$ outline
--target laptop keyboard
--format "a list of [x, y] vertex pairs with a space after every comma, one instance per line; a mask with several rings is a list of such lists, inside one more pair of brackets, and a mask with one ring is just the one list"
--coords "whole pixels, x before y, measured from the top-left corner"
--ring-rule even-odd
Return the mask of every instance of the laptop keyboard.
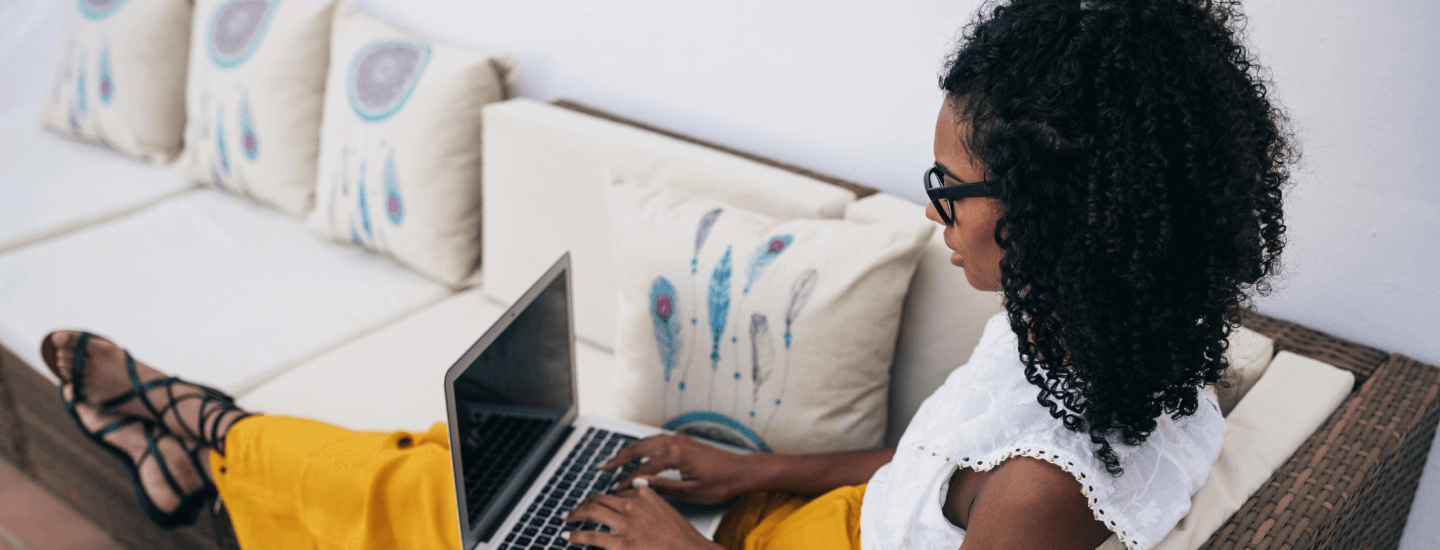
[[[566, 514], [591, 494], [600, 493], [613, 494], [614, 484], [624, 479], [638, 467], [640, 461], [633, 461], [612, 472], [602, 472], [595, 468], [613, 455], [622, 447], [637, 438], [591, 427], [548, 480], [539, 494], [528, 506], [526, 511], [497, 548], [500, 550], [541, 549], [583, 549], [588, 547], [569, 543], [558, 535], [564, 530]], [[592, 521], [579, 524], [576, 530], [597, 530], [608, 532], [608, 528]]]
[[508, 481], [518, 467], [555, 422], [551, 419], [497, 414], [490, 414], [485, 417], [467, 434], [464, 443], [467, 452], [465, 456], [473, 461], [465, 471], [466, 494], [471, 524], [475, 522], [485, 506]]

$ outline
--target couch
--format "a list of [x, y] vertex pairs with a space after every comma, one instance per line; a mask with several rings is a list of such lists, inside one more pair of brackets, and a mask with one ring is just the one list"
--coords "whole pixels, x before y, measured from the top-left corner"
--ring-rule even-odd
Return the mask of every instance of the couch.
[[[614, 278], [600, 173], [606, 168], [785, 219], [834, 218], [862, 223], [919, 218], [921, 206], [872, 189], [678, 135], [572, 103], [518, 99], [491, 105], [485, 110], [483, 201], [483, 263], [475, 285], [457, 290], [357, 248], [320, 241], [307, 233], [303, 223], [213, 189], [192, 187], [174, 167], [143, 166], [100, 148], [46, 134], [23, 107], [0, 113], [0, 176], [16, 213], [0, 220], [0, 456], [27, 472], [129, 548], [232, 548], [236, 545], [220, 505], [195, 526], [167, 531], [150, 526], [138, 509], [123, 470], [75, 431], [56, 398], [56, 381], [38, 358], [39, 339], [61, 325], [93, 329], [128, 346], [140, 359], [181, 376], [219, 386], [254, 411], [316, 418], [356, 429], [421, 430], [445, 418], [442, 373], [561, 252], [573, 254], [580, 412], [605, 416], [615, 408], [608, 381], [614, 365]], [[1295, 450], [1287, 449], [1228, 520], [1198, 536], [1205, 548], [1392, 548], [1397, 545], [1440, 414], [1440, 369], [1251, 312], [1242, 324], [1273, 339], [1273, 350], [1313, 358], [1353, 374], [1355, 382], [1338, 408], [1322, 417]], [[936, 233], [928, 245], [907, 293], [891, 378], [887, 441], [894, 443], [922, 400], [970, 353], [986, 320], [1000, 309], [996, 296], [970, 290]]]

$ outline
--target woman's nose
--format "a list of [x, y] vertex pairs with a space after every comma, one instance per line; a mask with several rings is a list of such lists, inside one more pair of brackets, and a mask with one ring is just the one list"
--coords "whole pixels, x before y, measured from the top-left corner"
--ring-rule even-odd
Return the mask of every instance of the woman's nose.
[[939, 216], [933, 201], [928, 203], [925, 209], [925, 215], [927, 219], [939, 224], [944, 225], [943, 221]]

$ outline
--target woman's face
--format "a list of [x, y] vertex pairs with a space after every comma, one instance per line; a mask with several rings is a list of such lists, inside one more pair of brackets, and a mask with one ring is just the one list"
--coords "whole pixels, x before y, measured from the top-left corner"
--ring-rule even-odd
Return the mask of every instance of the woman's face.
[[[995, 225], [1001, 214], [1000, 200], [992, 198], [966, 198], [954, 201], [954, 225], [945, 227], [932, 202], [926, 208], [927, 218], [942, 225], [945, 244], [952, 250], [951, 259], [952, 264], [963, 269], [968, 281], [974, 288], [984, 291], [1001, 291], [999, 266], [1003, 253], [994, 239]], [[936, 161], [962, 181], [956, 182], [946, 178], [946, 185], [984, 181], [986, 174], [985, 167], [966, 150], [960, 137], [969, 133], [969, 122], [957, 120], [948, 101], [942, 101], [936, 124], [934, 139], [934, 153]]]

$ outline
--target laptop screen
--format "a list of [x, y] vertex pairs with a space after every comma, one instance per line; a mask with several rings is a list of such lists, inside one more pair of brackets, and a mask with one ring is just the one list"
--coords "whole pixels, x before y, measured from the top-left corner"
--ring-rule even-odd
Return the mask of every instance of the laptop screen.
[[568, 263], [565, 258], [516, 304], [452, 367], [450, 376], [452, 451], [458, 446], [457, 490], [461, 500], [466, 542], [485, 540], [504, 518], [513, 500], [528, 488], [528, 480], [543, 466], [550, 450], [569, 426], [575, 407], [572, 362], [573, 351], [569, 304]]

